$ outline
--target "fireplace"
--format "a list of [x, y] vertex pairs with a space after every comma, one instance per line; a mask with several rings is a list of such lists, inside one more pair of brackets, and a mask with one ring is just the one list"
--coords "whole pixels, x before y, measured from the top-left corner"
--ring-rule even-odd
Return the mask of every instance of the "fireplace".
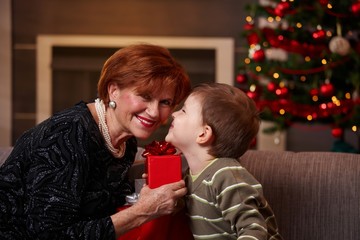
[[[82, 100], [89, 102], [96, 98], [96, 87], [102, 66], [106, 59], [118, 49], [130, 44], [142, 42], [157, 44], [168, 48], [172, 54], [186, 69], [191, 79], [193, 85], [203, 82], [213, 81], [226, 83], [232, 85], [234, 77], [234, 41], [230, 38], [170, 37], [153, 37], [109, 36], [63, 35], [39, 35], [37, 39], [37, 70], [36, 123], [43, 121], [54, 113], [63, 109], [69, 107]], [[140, 141], [138, 145], [142, 146], [155, 139], [162, 140], [166, 133], [169, 126], [165, 126], [160, 129], [156, 135], [146, 141]]]

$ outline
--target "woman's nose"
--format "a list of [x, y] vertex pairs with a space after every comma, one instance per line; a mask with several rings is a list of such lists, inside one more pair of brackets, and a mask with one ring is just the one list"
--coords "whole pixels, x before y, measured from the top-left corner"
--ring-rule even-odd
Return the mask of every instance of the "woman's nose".
[[149, 103], [147, 107], [147, 112], [149, 116], [153, 118], [157, 118], [159, 115], [159, 103], [156, 101], [153, 101], [149, 102]]

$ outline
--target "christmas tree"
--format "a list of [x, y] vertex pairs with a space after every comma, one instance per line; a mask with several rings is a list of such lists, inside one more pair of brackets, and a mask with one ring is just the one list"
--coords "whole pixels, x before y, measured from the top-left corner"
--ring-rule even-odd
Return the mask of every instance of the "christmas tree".
[[248, 15], [244, 27], [243, 36], [247, 39], [248, 55], [239, 66], [236, 82], [237, 86], [247, 92], [248, 96], [255, 100], [262, 113], [261, 118], [276, 123], [270, 131], [285, 129], [295, 122], [319, 123], [328, 124], [334, 137], [342, 139], [345, 129], [350, 129], [359, 136], [360, 127], [360, 1], [356, 0], [290, 0], [286, 1], [274, 0], [259, 0], [259, 2], [247, 6]]

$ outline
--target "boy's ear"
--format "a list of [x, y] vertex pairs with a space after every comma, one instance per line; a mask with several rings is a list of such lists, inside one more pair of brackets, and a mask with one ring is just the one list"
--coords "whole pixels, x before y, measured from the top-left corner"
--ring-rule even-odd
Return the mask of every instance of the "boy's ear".
[[211, 142], [213, 139], [213, 133], [212, 129], [209, 125], [205, 125], [202, 130], [202, 131], [199, 135], [196, 140], [198, 144], [202, 144], [211, 143]]

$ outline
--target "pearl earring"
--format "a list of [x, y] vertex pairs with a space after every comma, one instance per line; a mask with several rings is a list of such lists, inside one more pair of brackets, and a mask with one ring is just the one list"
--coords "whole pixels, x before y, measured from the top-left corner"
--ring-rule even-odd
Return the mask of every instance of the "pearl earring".
[[116, 102], [111, 100], [110, 102], [109, 100], [109, 107], [113, 109], [117, 108], [116, 107]]

